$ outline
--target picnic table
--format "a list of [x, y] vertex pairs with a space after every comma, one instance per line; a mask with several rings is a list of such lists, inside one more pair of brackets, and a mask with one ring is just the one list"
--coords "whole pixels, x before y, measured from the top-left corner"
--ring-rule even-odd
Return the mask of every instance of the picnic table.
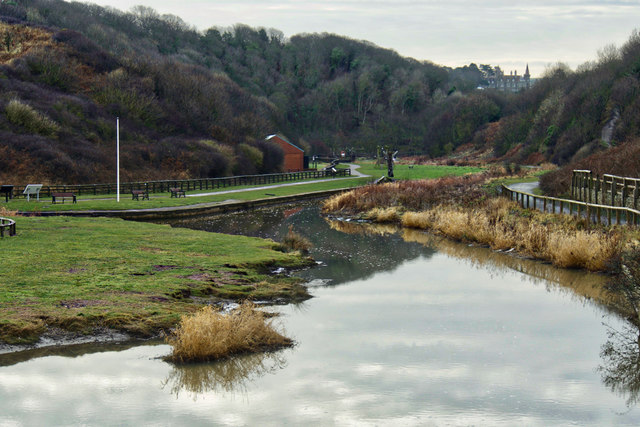
[[0, 194], [4, 194], [7, 202], [11, 199], [13, 198], [13, 190], [14, 186], [12, 185], [1, 185], [0, 188]]

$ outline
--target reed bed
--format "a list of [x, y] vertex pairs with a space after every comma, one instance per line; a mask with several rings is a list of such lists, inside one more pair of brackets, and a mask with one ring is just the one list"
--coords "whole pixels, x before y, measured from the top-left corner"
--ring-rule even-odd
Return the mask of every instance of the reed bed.
[[225, 314], [215, 310], [211, 306], [206, 306], [191, 315], [183, 316], [178, 326], [166, 340], [172, 347], [172, 352], [168, 359], [176, 363], [200, 362], [220, 359], [239, 354], [257, 352], [292, 346], [294, 342], [280, 333], [273, 324], [273, 319], [268, 319], [266, 313], [255, 309], [254, 304], [247, 301], [231, 313]]
[[526, 210], [504, 198], [489, 197], [482, 187], [487, 178], [481, 174], [470, 177], [445, 178], [438, 180], [396, 183], [356, 190], [329, 200], [323, 206], [324, 213], [354, 213], [376, 222], [397, 222], [406, 227], [433, 231], [456, 240], [472, 242], [488, 246], [495, 250], [514, 250], [523, 255], [548, 261], [559, 267], [570, 268], [582, 268], [592, 271], [606, 271], [623, 250], [625, 240], [621, 231], [617, 228], [586, 230], [581, 220], [572, 217]]
[[348, 192], [337, 195], [326, 200], [323, 205], [323, 212], [330, 213], [355, 214], [370, 211], [377, 208], [400, 208], [411, 211], [420, 211], [442, 203], [454, 201], [467, 206], [487, 197], [481, 186], [492, 176], [486, 173], [458, 177], [446, 177], [435, 179], [401, 181], [379, 185], [371, 185], [357, 188]]
[[[495, 250], [506, 250], [513, 249], [524, 255], [548, 261], [559, 267], [572, 268], [584, 268], [591, 271], [605, 271], [614, 258], [620, 254], [623, 248], [622, 234], [615, 230], [585, 230], [569, 229], [565, 223], [549, 221], [548, 215], [543, 214], [523, 215], [517, 204], [504, 199], [492, 199], [483, 206], [470, 210], [465, 210], [459, 207], [442, 206], [422, 212], [407, 212], [402, 216], [401, 224], [406, 227], [435, 231], [453, 239], [472, 242], [488, 246]], [[501, 209], [496, 209], [496, 205], [501, 205]]]

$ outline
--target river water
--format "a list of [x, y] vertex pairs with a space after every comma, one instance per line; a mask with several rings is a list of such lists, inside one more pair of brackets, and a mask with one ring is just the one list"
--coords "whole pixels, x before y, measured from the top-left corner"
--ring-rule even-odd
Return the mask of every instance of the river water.
[[275, 353], [242, 357], [224, 362], [178, 368], [159, 359], [170, 351], [163, 343], [79, 346], [43, 357], [37, 352], [0, 356], [0, 425], [302, 425], [639, 425], [640, 413], [635, 405], [640, 387], [638, 331], [629, 328], [620, 317], [600, 303], [603, 276], [556, 269], [548, 265], [437, 238], [426, 233], [321, 219], [315, 206], [310, 204], [269, 209], [215, 218], [183, 221], [174, 225], [279, 238], [290, 226], [314, 242], [313, 257], [323, 264], [300, 273], [310, 281], [313, 298], [303, 304], [271, 308], [283, 313], [278, 322], [297, 343], [296, 347]]

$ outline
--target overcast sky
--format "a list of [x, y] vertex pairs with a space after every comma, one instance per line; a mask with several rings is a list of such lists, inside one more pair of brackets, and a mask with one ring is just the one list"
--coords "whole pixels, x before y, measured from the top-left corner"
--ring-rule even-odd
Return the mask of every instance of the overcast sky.
[[573, 68], [587, 61], [597, 59], [597, 51], [610, 44], [619, 46], [627, 40], [633, 30], [640, 27], [640, 0], [351, 0], [132, 0], [95, 0], [91, 2], [129, 12], [134, 5], [145, 5], [153, 8], [161, 14], [173, 14], [202, 30], [212, 27], [229, 27], [239, 22], [254, 27], [277, 28], [288, 37], [301, 33], [327, 32], [370, 41], [382, 47], [394, 49], [402, 55], [454, 67], [472, 63], [498, 65], [505, 71], [516, 70], [522, 74], [527, 63], [533, 76], [541, 75], [548, 65], [561, 61]]

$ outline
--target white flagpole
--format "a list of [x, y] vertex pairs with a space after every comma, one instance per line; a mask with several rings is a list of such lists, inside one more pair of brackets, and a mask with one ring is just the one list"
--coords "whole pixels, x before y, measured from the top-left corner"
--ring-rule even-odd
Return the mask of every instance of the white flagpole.
[[119, 117], [117, 117], [117, 202], [121, 201], [120, 200], [120, 169], [119, 150], [120, 141], [119, 134]]

